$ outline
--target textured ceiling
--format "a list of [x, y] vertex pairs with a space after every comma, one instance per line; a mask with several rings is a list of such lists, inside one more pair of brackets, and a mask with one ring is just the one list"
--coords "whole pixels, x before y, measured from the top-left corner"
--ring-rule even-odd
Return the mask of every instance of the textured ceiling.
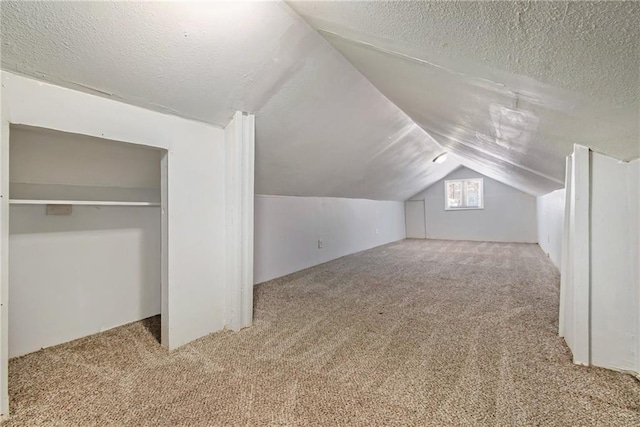
[[[532, 194], [542, 194], [562, 186], [564, 159], [574, 142], [590, 146], [599, 151], [627, 160], [638, 155], [638, 4], [502, 2], [328, 2], [291, 4], [318, 32], [281, 2], [1, 2], [3, 69], [149, 108], [223, 126], [236, 109], [257, 113], [256, 192], [264, 194], [351, 197], [404, 200], [462, 164]], [[453, 154], [448, 162], [438, 166], [430, 161], [445, 148]]]
[[284, 3], [206, 2], [165, 3], [161, 2], [2, 2], [2, 67], [7, 70], [149, 108], [222, 126], [229, 121], [235, 108], [256, 113], [256, 192], [263, 194], [346, 197], [394, 200], [404, 200], [459, 166], [455, 156], [441, 166], [430, 162], [443, 149], [404, 113], [386, 98], [322, 37]]
[[432, 56], [467, 59], [473, 63], [529, 77], [546, 84], [582, 94], [587, 97], [621, 106], [633, 105], [637, 108], [640, 100], [639, 79], [640, 6], [639, 2], [491, 1], [410, 1], [406, 2], [378, 1], [287, 1], [298, 13], [317, 24], [327, 23], [333, 28], [345, 31], [347, 36], [355, 30], [359, 33], [393, 41], [398, 46], [413, 48], [412, 52]]
[[43, 2], [1, 1], [2, 25], [2, 68], [81, 90], [91, 91], [145, 107], [223, 126], [229, 122], [233, 113], [233, 104], [239, 101], [248, 90], [261, 66], [270, 61], [279, 48], [280, 40], [291, 24], [291, 17], [280, 8], [266, 3], [229, 3], [217, 6], [199, 2], [180, 3], [160, 2]]
[[576, 142], [621, 159], [638, 158], [639, 76], [640, 4], [620, 4], [545, 2], [289, 2], [293, 7], [380, 90], [444, 147], [459, 155], [463, 164], [496, 179], [533, 194], [543, 194], [563, 185], [565, 159]]

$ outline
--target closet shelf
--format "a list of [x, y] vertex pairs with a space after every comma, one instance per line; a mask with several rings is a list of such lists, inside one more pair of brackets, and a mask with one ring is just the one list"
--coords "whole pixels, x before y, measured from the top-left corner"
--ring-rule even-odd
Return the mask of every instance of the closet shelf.
[[160, 203], [154, 202], [138, 202], [116, 201], [100, 201], [78, 200], [48, 200], [10, 199], [9, 203], [13, 205], [74, 205], [97, 206], [160, 206]]

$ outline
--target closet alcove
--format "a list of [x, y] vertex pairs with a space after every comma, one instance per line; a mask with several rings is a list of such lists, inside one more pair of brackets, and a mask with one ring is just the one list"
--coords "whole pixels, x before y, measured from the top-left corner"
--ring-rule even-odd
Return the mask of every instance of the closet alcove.
[[161, 228], [161, 163], [166, 150], [41, 128], [11, 125], [9, 151], [10, 197], [9, 239], [9, 357], [14, 357], [161, 314]]

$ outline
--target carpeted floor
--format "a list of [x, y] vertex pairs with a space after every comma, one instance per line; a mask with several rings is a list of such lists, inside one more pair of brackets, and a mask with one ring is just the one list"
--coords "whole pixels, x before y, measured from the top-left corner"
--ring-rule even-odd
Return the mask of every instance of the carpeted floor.
[[11, 360], [9, 384], [13, 417], [5, 426], [48, 425], [77, 426], [349, 425], [500, 426], [546, 425], [563, 426], [640, 426], [640, 384], [631, 376], [602, 369], [574, 366], [564, 342], [556, 336], [559, 276], [537, 245], [413, 240], [405, 240], [337, 260], [255, 287], [255, 325], [238, 333], [224, 332], [210, 335], [169, 354], [157, 344], [159, 319], [150, 319]]

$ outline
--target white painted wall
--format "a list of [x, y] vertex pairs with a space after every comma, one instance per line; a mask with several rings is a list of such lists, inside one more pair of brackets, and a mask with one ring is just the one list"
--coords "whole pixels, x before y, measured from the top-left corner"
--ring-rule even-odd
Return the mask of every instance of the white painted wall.
[[95, 333], [160, 313], [160, 207], [112, 207], [74, 206], [72, 216], [46, 216], [44, 205], [30, 206], [19, 205], [10, 208], [10, 264], [9, 357], [17, 356]]
[[[9, 292], [11, 299], [9, 314], [9, 358], [65, 342], [160, 313], [161, 288], [160, 227], [160, 207], [118, 207], [74, 206], [70, 216], [46, 216], [44, 205], [29, 206], [13, 205], [10, 209], [10, 233]], [[13, 126], [10, 135], [10, 199], [119, 200], [160, 202], [160, 180], [161, 150], [73, 134], [35, 128], [24, 128]], [[141, 200], [126, 200], [139, 195]]]
[[[535, 197], [503, 184], [465, 167], [460, 167], [409, 200], [424, 200], [426, 221], [426, 238], [434, 239], [488, 241], [511, 242], [537, 242], [536, 223], [536, 201]], [[444, 180], [463, 178], [484, 178], [484, 209], [452, 211], [445, 210], [445, 197]]]
[[559, 269], [561, 268], [562, 245], [564, 222], [565, 198], [565, 190], [561, 189], [536, 198], [537, 234], [537, 240], [540, 247], [548, 256], [554, 265]]
[[253, 317], [253, 302], [254, 206], [255, 118], [237, 111], [233, 119], [225, 129], [225, 140], [226, 150], [225, 173], [226, 245], [225, 257], [226, 263], [227, 301], [225, 305], [225, 324], [233, 330], [251, 326]]
[[591, 156], [591, 221], [590, 225], [591, 297], [591, 364], [598, 366], [638, 372], [638, 329], [640, 313], [640, 285], [638, 279], [638, 266], [640, 259], [638, 240], [640, 218], [638, 214], [638, 161], [627, 163], [593, 152]]
[[640, 371], [640, 274], [639, 270], [640, 250], [638, 246], [640, 233], [638, 203], [640, 192], [638, 160], [628, 163], [589, 151], [586, 147], [576, 146], [567, 166], [566, 215], [564, 230], [560, 311], [560, 336], [564, 337], [573, 354], [574, 363], [599, 366], [612, 369], [636, 372]]
[[565, 174], [566, 178], [565, 217], [564, 227], [559, 319], [559, 335], [564, 338], [573, 355], [573, 362], [577, 364], [590, 365], [590, 324], [589, 320], [591, 299], [590, 292], [590, 207], [590, 153], [589, 148], [575, 144], [573, 155], [568, 157]]
[[216, 127], [146, 110], [107, 99], [43, 83], [3, 72], [3, 122], [39, 127], [159, 148], [168, 149], [168, 231], [170, 238], [167, 256], [168, 261], [168, 315], [163, 317], [163, 329], [170, 332], [167, 345], [172, 349], [224, 327], [224, 254], [225, 250], [224, 173], [224, 131]]
[[168, 150], [168, 204], [167, 208], [169, 241], [168, 252], [168, 316], [163, 316], [163, 322], [169, 322], [163, 329], [169, 331], [168, 346], [174, 348], [224, 327], [225, 269], [224, 130], [213, 126], [147, 110], [108, 99], [55, 86], [3, 72], [3, 122], [46, 128], [118, 141], [144, 145]]
[[[337, 258], [405, 238], [404, 202], [378, 201], [359, 199], [271, 196], [255, 195], [255, 242], [254, 283], [260, 283]], [[322, 248], [318, 248], [318, 240], [322, 240]]]
[[[640, 158], [630, 162], [629, 171], [629, 210], [632, 223], [631, 225], [630, 240], [631, 244], [630, 257], [632, 265], [635, 265], [635, 269], [630, 272], [631, 282], [636, 284], [638, 295], [640, 295]], [[636, 372], [640, 372], [640, 298], [639, 296], [636, 321], [637, 327], [636, 344]]]
[[160, 164], [162, 151], [143, 146], [129, 144], [76, 134], [31, 127], [11, 126], [10, 161], [10, 183], [104, 187], [155, 189], [159, 196], [160, 188]]
[[574, 197], [574, 185], [573, 180], [574, 170], [574, 156], [573, 154], [566, 157], [565, 178], [565, 211], [563, 225], [563, 234], [561, 263], [560, 270], [561, 274], [559, 304], [558, 335], [564, 338], [568, 346], [572, 330], [573, 318], [569, 314], [573, 307], [571, 294], [573, 286], [573, 241], [572, 234], [574, 214], [572, 204]]
[[[2, 415], [8, 414], [8, 315], [11, 305], [9, 293], [9, 135], [11, 124], [45, 128], [168, 150], [162, 160], [162, 192], [167, 194], [162, 200], [161, 230], [169, 238], [163, 238], [161, 255], [162, 309], [162, 343], [173, 349], [212, 332], [222, 329], [227, 322], [225, 305], [229, 303], [228, 293], [241, 283], [229, 283], [226, 277], [226, 229], [227, 213], [225, 209], [225, 130], [213, 126], [121, 103], [110, 99], [68, 89], [11, 74], [3, 71], [1, 89], [0, 189], [0, 411]], [[246, 185], [233, 191], [246, 191]]]

